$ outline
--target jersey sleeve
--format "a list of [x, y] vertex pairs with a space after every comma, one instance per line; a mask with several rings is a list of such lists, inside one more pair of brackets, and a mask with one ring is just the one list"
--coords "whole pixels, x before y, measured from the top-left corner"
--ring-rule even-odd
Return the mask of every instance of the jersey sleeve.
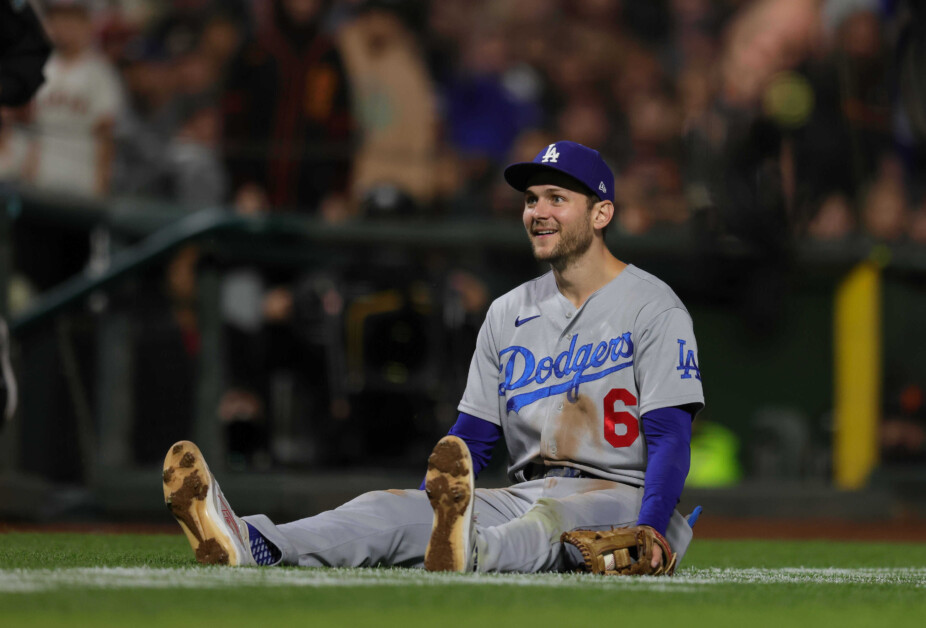
[[490, 309], [478, 334], [475, 351], [471, 361], [465, 390], [458, 407], [459, 411], [485, 420], [497, 425], [501, 424], [499, 413], [499, 374], [500, 370], [497, 345], [492, 329], [494, 307]]
[[662, 312], [643, 325], [635, 351], [635, 375], [640, 396], [639, 405], [641, 415], [658, 408], [694, 404], [693, 415], [704, 405], [700, 365], [697, 345], [690, 316], [683, 308], [673, 307]]
[[649, 525], [664, 535], [673, 512], [680, 498], [690, 466], [690, 451], [692, 415], [687, 406], [683, 408], [672, 407], [653, 410], [641, 417], [647, 448], [647, 465], [645, 473], [644, 493], [638, 518], [637, 525]]

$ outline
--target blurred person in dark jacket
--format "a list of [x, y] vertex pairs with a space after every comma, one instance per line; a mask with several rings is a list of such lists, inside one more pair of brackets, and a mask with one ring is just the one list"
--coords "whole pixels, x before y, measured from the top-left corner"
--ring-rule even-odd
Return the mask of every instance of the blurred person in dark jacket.
[[[353, 153], [349, 82], [341, 55], [324, 27], [331, 0], [266, 0], [254, 6], [259, 25], [256, 37], [246, 43], [231, 64], [222, 100], [224, 154], [234, 209], [244, 215], [283, 210], [318, 215], [332, 223], [346, 218], [354, 212], [348, 198]], [[324, 399], [328, 391], [322, 367], [324, 348], [302, 340], [295, 314], [300, 304], [293, 286], [297, 275], [291, 269], [242, 266], [229, 269], [222, 283], [222, 306], [228, 350], [228, 388], [221, 398], [217, 412], [226, 428], [232, 464], [250, 464], [261, 458], [269, 444], [281, 461], [294, 462], [287, 453], [267, 442], [266, 424], [299, 405], [303, 398]], [[297, 441], [301, 423], [293, 434], [279, 433], [277, 441]], [[316, 416], [328, 405], [322, 400]]]
[[[0, 0], [0, 106], [19, 106], [26, 103], [44, 81], [43, 68], [52, 49], [43, 28], [32, 8], [26, 0]], [[5, 319], [0, 314], [0, 427], [15, 414], [17, 402], [17, 387], [9, 357], [8, 329]]]
[[350, 175], [352, 121], [349, 104], [348, 84], [340, 55], [322, 26], [329, 2], [325, 0], [267, 0], [272, 13], [253, 42], [248, 43], [232, 66], [224, 98], [225, 156], [232, 183], [234, 205], [240, 211], [251, 213], [272, 208], [321, 214], [328, 219], [343, 217], [346, 212], [346, 192]]
[[43, 68], [51, 52], [51, 45], [35, 12], [27, 0], [0, 0], [0, 106], [17, 106], [25, 104], [34, 94], [44, 80]]

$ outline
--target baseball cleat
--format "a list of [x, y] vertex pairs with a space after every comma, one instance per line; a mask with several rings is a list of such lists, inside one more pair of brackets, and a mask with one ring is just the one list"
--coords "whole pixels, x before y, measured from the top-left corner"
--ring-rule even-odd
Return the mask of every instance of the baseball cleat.
[[237, 566], [256, 565], [250, 550], [249, 536], [246, 523], [236, 516], [228, 504], [217, 482], [211, 473], [199, 448], [191, 441], [180, 441], [171, 447], [166, 456], [163, 468], [163, 486], [165, 503], [182, 528], [194, 551], [197, 561], [203, 564], [216, 564]]
[[475, 548], [474, 502], [475, 498], [473, 466], [468, 448], [464, 441], [455, 436], [447, 435], [438, 442], [429, 458], [426, 479], [426, 491], [434, 513], [431, 537], [425, 554], [424, 565], [428, 571], [447, 571], [462, 572], [475, 570], [476, 553]]

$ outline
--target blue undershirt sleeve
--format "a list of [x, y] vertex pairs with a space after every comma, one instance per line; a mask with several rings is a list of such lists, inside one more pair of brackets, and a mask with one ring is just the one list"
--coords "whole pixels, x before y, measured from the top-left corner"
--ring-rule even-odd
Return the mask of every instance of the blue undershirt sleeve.
[[680, 497], [690, 466], [690, 448], [693, 414], [683, 407], [668, 407], [649, 411], [641, 417], [647, 448], [648, 459], [645, 474], [644, 493], [637, 524], [650, 526], [664, 536], [670, 519]]
[[[466, 413], [460, 413], [456, 422], [447, 434], [458, 436], [467, 444], [472, 459], [474, 475], [477, 476], [489, 463], [494, 445], [503, 434], [500, 426]], [[425, 485], [424, 479], [419, 488], [424, 491]]]

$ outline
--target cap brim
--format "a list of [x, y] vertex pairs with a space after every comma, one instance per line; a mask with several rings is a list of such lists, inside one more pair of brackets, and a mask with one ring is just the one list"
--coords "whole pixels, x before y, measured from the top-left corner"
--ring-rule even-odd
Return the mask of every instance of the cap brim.
[[526, 191], [530, 179], [536, 174], [543, 171], [554, 172], [569, 174], [557, 168], [542, 164], [538, 164], [534, 162], [523, 162], [510, 165], [504, 170], [504, 179], [515, 189], [522, 192]]
[[554, 172], [560, 175], [562, 182], [562, 177], [568, 177], [569, 181], [575, 182], [575, 189], [568, 185], [564, 186], [575, 190], [584, 194], [593, 194], [586, 185], [572, 174], [556, 167], [538, 163], [531, 161], [526, 161], [516, 164], [512, 164], [505, 169], [505, 181], [512, 187], [520, 192], [524, 192], [534, 176], [543, 172]]

